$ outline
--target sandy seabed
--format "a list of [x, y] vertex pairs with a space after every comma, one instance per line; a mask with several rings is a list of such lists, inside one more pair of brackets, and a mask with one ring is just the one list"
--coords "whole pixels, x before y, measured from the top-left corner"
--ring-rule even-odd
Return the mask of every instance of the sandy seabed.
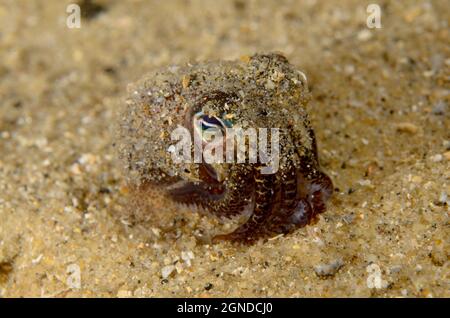
[[[84, 14], [80, 30], [66, 27], [68, 1], [30, 1], [0, 0], [0, 296], [71, 297], [165, 297], [269, 296], [273, 297], [338, 296], [409, 297], [449, 297], [450, 110], [449, 103], [450, 38], [448, 1], [377, 1], [382, 10], [382, 29], [368, 29], [366, 23], [368, 1], [97, 1], [80, 3]], [[326, 213], [312, 226], [247, 247], [224, 243], [213, 245], [202, 239], [210, 233], [231, 231], [233, 223], [223, 222], [189, 207], [177, 206], [156, 192], [136, 193], [128, 188], [113, 146], [116, 115], [123, 105], [127, 85], [155, 67], [197, 61], [228, 59], [269, 51], [282, 51], [289, 61], [307, 74], [313, 97], [308, 109], [318, 140], [322, 166], [332, 178], [336, 188]]]

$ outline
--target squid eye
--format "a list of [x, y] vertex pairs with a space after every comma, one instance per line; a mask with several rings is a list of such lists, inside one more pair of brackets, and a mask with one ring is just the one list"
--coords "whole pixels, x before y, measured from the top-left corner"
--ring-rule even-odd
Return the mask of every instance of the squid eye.
[[207, 115], [202, 112], [198, 112], [200, 113], [195, 114], [193, 120], [195, 129], [203, 132], [204, 131], [213, 129], [216, 130], [221, 130], [223, 133], [227, 127], [230, 128], [232, 123], [227, 120], [223, 120], [217, 117]]
[[214, 136], [221, 133], [223, 135], [225, 135], [227, 127], [231, 127], [229, 122], [225, 120], [225, 121], [217, 117], [207, 115], [202, 112], [198, 112], [198, 113], [194, 115], [193, 120], [194, 131], [196, 135], [201, 136], [201, 139], [206, 142], [210, 140]]
[[201, 127], [203, 131], [212, 128], [216, 128], [221, 129], [223, 130], [225, 128], [223, 124], [219, 119], [215, 117], [211, 117], [207, 115], [202, 115], [201, 119], [200, 117], [201, 123]]

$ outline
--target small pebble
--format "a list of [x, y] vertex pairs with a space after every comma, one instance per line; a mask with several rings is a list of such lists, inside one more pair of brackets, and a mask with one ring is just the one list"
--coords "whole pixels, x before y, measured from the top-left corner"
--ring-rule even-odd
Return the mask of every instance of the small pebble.
[[443, 147], [447, 150], [450, 150], [450, 140], [443, 140], [442, 143]]
[[181, 257], [188, 267], [192, 266], [191, 265], [191, 260], [195, 259], [194, 258], [194, 255], [192, 251], [182, 251], [181, 253]]
[[164, 266], [161, 270], [161, 274], [163, 279], [167, 279], [172, 273], [175, 269], [176, 269], [174, 265], [167, 265], [169, 266]]
[[320, 264], [315, 266], [315, 272], [318, 276], [323, 277], [329, 277], [334, 276], [337, 272], [344, 264], [343, 260], [339, 258], [327, 264]]
[[448, 197], [447, 193], [443, 191], [444, 192], [441, 192], [439, 199], [439, 203], [443, 204], [447, 203]]
[[126, 290], [119, 290], [117, 293], [117, 297], [120, 298], [127, 298], [132, 297], [132, 291]]
[[98, 160], [97, 156], [96, 156], [92, 154], [88, 153], [86, 154], [82, 154], [78, 160], [81, 165], [91, 165], [95, 164]]
[[185, 88], [189, 87], [190, 81], [190, 76], [188, 75], [184, 75], [182, 79], [182, 84], [183, 88]]
[[362, 30], [357, 34], [357, 36], [358, 40], [362, 41], [366, 41], [370, 39], [372, 36], [372, 32], [370, 30], [366, 29]]
[[43, 257], [43, 254], [40, 254], [39, 256], [34, 259], [32, 259], [32, 264], [39, 264]]
[[407, 122], [402, 122], [404, 123], [398, 123], [396, 126], [396, 130], [400, 132], [403, 132], [412, 134], [416, 134], [418, 131], [418, 127], [415, 125], [411, 123]]
[[371, 184], [371, 180], [365, 179], [361, 179], [363, 180], [359, 180], [358, 183], [362, 186], [370, 186]]
[[422, 177], [418, 176], [412, 176], [411, 179], [412, 182], [415, 183], [421, 183], [422, 181]]
[[82, 171], [79, 164], [77, 163], [73, 164], [70, 168], [70, 172], [75, 175], [79, 175], [83, 172]]
[[447, 104], [445, 102], [441, 101], [440, 101], [436, 103], [432, 110], [432, 113], [435, 115], [444, 115], [446, 112], [447, 108]]
[[386, 288], [388, 284], [385, 280], [382, 279], [382, 275], [381, 268], [376, 264], [371, 264], [366, 267], [367, 274], [368, 273], [369, 274], [366, 281], [367, 285], [368, 288], [373, 289], [373, 288], [378, 289]]
[[342, 218], [344, 222], [348, 224], [352, 223], [355, 218], [355, 215], [351, 213], [352, 214], [349, 214], [342, 217], [344, 218]]
[[450, 151], [446, 151], [443, 155], [447, 161], [450, 161]]
[[441, 154], [437, 154], [435, 155], [430, 157], [430, 160], [433, 162], [438, 162], [442, 161], [443, 157]]
[[348, 75], [350, 75], [354, 73], [355, 71], [355, 66], [351, 64], [349, 64], [344, 67], [344, 72]]

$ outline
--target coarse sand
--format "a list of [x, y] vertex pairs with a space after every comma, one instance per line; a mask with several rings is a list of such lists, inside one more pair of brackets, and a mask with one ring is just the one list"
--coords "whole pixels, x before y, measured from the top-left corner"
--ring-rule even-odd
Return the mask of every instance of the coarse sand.
[[[331, 1], [174, 1], [80, 1], [82, 13], [81, 29], [66, 27], [68, 1], [0, 0], [0, 297], [176, 297], [266, 297], [357, 297], [449, 297], [450, 110], [449, 106], [450, 46], [450, 8], [447, 0], [419, 1], [377, 1], [381, 9], [381, 29], [369, 29], [366, 24], [368, 1], [339, 0]], [[336, 190], [318, 223], [249, 247], [223, 243], [212, 245], [201, 239], [211, 233], [231, 231], [236, 222], [221, 221], [199, 210], [170, 202], [154, 188], [138, 192], [127, 186], [114, 146], [116, 114], [123, 108], [127, 85], [157, 67], [195, 61], [232, 60], [255, 52], [280, 52], [307, 75], [313, 97], [307, 109], [317, 136], [322, 166], [333, 180]], [[137, 217], [135, 211], [147, 211]]]

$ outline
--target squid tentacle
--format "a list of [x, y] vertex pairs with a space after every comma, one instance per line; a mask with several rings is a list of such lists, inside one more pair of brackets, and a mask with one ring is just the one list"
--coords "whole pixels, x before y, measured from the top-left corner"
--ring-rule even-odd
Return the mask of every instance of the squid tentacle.
[[261, 166], [258, 165], [254, 167], [254, 179], [255, 183], [254, 204], [253, 211], [248, 220], [231, 233], [214, 237], [214, 241], [226, 240], [237, 241], [249, 244], [253, 243], [257, 238], [263, 234], [265, 221], [269, 218], [280, 201], [280, 185], [275, 174], [261, 174]]
[[244, 166], [243, 169], [234, 169], [227, 182], [223, 183], [216, 180], [212, 180], [211, 176], [207, 176], [201, 173], [203, 181], [195, 183], [190, 181], [180, 187], [168, 190], [169, 195], [177, 202], [199, 205], [219, 217], [231, 217], [240, 214], [251, 202], [252, 192], [253, 186], [252, 181], [252, 170]]
[[278, 234], [283, 233], [283, 234], [291, 232], [293, 228], [292, 223], [290, 220], [290, 216], [293, 214], [298, 202], [297, 177], [296, 172], [294, 168], [291, 168], [286, 171], [282, 177], [281, 184], [281, 192], [279, 208], [275, 211], [271, 217], [266, 222], [265, 226], [267, 229], [268, 234]]

